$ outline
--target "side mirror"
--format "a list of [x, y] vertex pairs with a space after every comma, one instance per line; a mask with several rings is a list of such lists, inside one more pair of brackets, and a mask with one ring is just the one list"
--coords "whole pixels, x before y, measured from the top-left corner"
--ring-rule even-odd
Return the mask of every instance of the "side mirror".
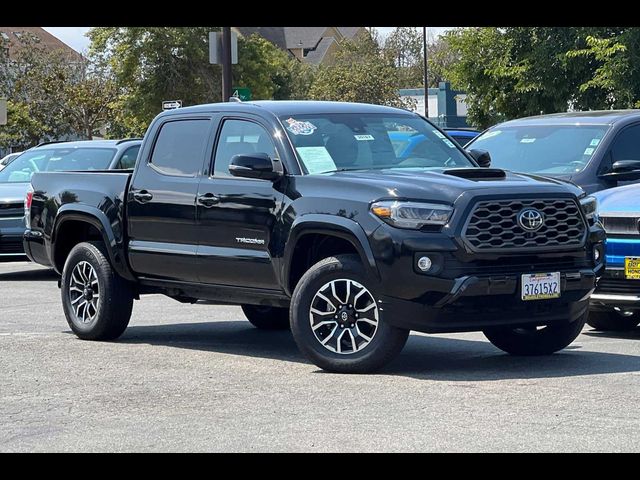
[[236, 177], [260, 179], [273, 180], [279, 177], [281, 174], [275, 171], [273, 163], [270, 157], [265, 153], [252, 153], [250, 154], [239, 154], [232, 157], [229, 167], [229, 171], [232, 176]]
[[623, 181], [628, 180], [635, 180], [640, 179], [640, 160], [620, 160], [613, 163], [611, 172], [600, 176], [612, 180], [619, 180]]
[[476, 149], [472, 149], [467, 152], [473, 157], [476, 162], [481, 167], [486, 168], [490, 167], [491, 163], [491, 159], [489, 151], [484, 150]]

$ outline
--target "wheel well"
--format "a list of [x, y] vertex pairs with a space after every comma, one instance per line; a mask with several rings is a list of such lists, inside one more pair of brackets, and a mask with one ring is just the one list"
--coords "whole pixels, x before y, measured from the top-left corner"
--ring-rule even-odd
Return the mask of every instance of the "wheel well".
[[292, 292], [300, 279], [308, 269], [316, 263], [325, 258], [342, 254], [360, 254], [352, 242], [344, 238], [327, 234], [309, 233], [299, 238], [291, 258], [291, 266], [289, 272], [289, 291]]
[[55, 248], [53, 261], [57, 271], [62, 272], [63, 267], [70, 252], [74, 246], [82, 242], [89, 241], [103, 241], [103, 238], [99, 230], [93, 225], [85, 221], [79, 220], [67, 220], [59, 228], [56, 235]]

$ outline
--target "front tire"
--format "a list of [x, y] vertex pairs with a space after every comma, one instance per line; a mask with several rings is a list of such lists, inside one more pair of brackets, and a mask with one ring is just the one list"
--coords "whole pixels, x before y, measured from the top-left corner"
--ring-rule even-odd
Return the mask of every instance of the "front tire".
[[640, 319], [637, 313], [634, 313], [630, 315], [623, 315], [615, 311], [590, 311], [587, 323], [596, 330], [603, 331], [628, 331], [633, 329], [638, 326]]
[[367, 279], [358, 257], [354, 255], [340, 255], [322, 260], [314, 265], [304, 274], [293, 292], [290, 315], [291, 328], [295, 342], [304, 355], [316, 365], [327, 371], [339, 373], [368, 373], [378, 370], [392, 360], [405, 346], [409, 331], [395, 327], [385, 322], [374, 290]]
[[535, 327], [513, 328], [503, 327], [482, 331], [487, 339], [496, 347], [512, 355], [523, 356], [530, 356], [549, 355], [565, 348], [575, 340], [582, 330], [586, 322], [587, 314], [572, 322], [548, 325], [543, 327]]
[[98, 242], [84, 242], [77, 245], [71, 250], [63, 268], [61, 286], [62, 303], [67, 322], [74, 333], [83, 340], [112, 340], [118, 338], [127, 327], [131, 316], [133, 304], [133, 294], [131, 285], [114, 271], [106, 257], [104, 246]]
[[246, 305], [242, 305], [241, 307], [249, 322], [257, 328], [265, 330], [284, 330], [289, 329], [289, 309], [285, 308], [272, 307], [268, 306]]

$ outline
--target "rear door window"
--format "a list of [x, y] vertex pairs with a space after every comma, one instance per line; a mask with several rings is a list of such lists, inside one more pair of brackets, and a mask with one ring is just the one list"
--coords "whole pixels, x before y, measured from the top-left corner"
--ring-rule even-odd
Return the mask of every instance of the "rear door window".
[[171, 120], [162, 126], [157, 138], [150, 161], [153, 168], [165, 175], [194, 177], [202, 168], [205, 150], [209, 137], [210, 121], [206, 119]]

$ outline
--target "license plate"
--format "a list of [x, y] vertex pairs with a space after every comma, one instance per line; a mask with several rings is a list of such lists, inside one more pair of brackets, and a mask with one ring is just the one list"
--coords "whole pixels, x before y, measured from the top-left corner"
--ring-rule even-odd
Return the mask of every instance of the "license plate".
[[625, 275], [626, 279], [640, 280], [640, 257], [625, 257]]
[[555, 272], [553, 273], [527, 274], [522, 275], [522, 284], [521, 297], [523, 301], [536, 300], [542, 300], [556, 298], [560, 298], [560, 272]]

